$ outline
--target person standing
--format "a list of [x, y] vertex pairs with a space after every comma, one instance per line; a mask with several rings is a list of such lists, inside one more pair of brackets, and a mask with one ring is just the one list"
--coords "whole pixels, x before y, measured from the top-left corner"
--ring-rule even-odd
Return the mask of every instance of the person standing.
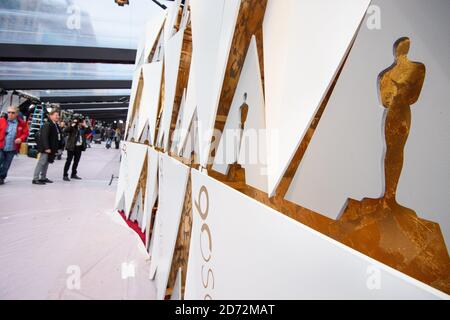
[[18, 108], [14, 106], [10, 106], [7, 111], [7, 118], [1, 118], [0, 121], [0, 185], [3, 185], [9, 169], [14, 157], [20, 149], [21, 144], [27, 139], [29, 132], [27, 123], [18, 116]]
[[118, 128], [116, 128], [115, 133], [114, 139], [115, 143], [115, 149], [119, 149], [121, 138], [121, 130]]
[[49, 112], [49, 121], [44, 124], [40, 131], [40, 135], [38, 141], [38, 149], [40, 156], [34, 172], [32, 183], [38, 185], [44, 185], [47, 183], [52, 183], [54, 182], [47, 178], [47, 172], [49, 164], [54, 162], [57, 153], [62, 139], [61, 130], [58, 123], [60, 117], [59, 113], [59, 109], [55, 108]]
[[84, 133], [85, 135], [86, 140], [86, 144], [87, 148], [91, 148], [91, 144], [93, 139], [93, 131], [90, 126], [87, 126]]
[[58, 123], [58, 124], [61, 134], [61, 138], [59, 142], [59, 146], [58, 151], [56, 155], [56, 159], [58, 160], [62, 160], [62, 156], [65, 148], [65, 140], [63, 132], [64, 132], [65, 127], [65, 123], [66, 122], [62, 121]]
[[109, 149], [111, 147], [112, 141], [114, 137], [115, 132], [110, 126], [106, 131], [106, 148]]
[[106, 131], [104, 127], [101, 127], [100, 133], [101, 137], [101, 141], [105, 141], [106, 137]]
[[86, 139], [84, 133], [85, 122], [80, 123], [78, 119], [75, 119], [70, 126], [65, 129], [65, 133], [68, 135], [66, 147], [67, 153], [67, 157], [66, 162], [64, 167], [63, 178], [64, 181], [70, 181], [68, 174], [71, 165], [73, 160], [71, 175], [71, 179], [80, 180], [82, 179], [77, 175], [77, 170], [78, 166], [81, 156], [82, 152], [86, 150]]

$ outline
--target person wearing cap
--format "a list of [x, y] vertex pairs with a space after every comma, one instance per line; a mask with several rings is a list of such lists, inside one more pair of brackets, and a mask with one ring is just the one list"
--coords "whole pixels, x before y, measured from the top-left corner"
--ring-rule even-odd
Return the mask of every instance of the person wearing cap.
[[38, 150], [40, 154], [34, 173], [32, 183], [38, 185], [44, 185], [47, 183], [52, 183], [54, 182], [47, 178], [47, 172], [49, 164], [54, 162], [55, 158], [59, 148], [62, 137], [61, 130], [58, 124], [60, 116], [59, 109], [55, 108], [49, 112], [48, 117], [49, 121], [45, 123], [41, 129], [38, 144]]
[[0, 118], [0, 185], [3, 185], [14, 157], [20, 150], [21, 144], [26, 141], [29, 131], [27, 123], [18, 116], [19, 112], [18, 108], [14, 106], [10, 106], [7, 110], [7, 118]]

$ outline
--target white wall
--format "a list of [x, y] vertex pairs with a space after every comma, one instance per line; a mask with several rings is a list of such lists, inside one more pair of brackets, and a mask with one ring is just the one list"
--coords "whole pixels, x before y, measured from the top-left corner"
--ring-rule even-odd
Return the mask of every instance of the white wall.
[[327, 237], [265, 206], [235, 190], [193, 169], [191, 172], [192, 182], [193, 225], [189, 257], [185, 298], [203, 300], [207, 294], [213, 299], [347, 299], [444, 299], [448, 296]]
[[[132, 208], [131, 207], [134, 196], [137, 189], [139, 180], [143, 167], [147, 151], [147, 146], [145, 145], [129, 142], [122, 142], [121, 158], [121, 162], [118, 185], [116, 196], [116, 207], [125, 211], [125, 215], [128, 217]], [[123, 199], [125, 203], [121, 203]]]
[[139, 112], [138, 128], [134, 138], [137, 140], [144, 130], [145, 125], [149, 125], [149, 135], [151, 145], [155, 141], [155, 137], [157, 114], [160, 97], [160, 91], [162, 78], [163, 62], [161, 61], [143, 65], [142, 70], [143, 70], [144, 84], [140, 103]]
[[164, 150], [167, 150], [169, 143], [169, 136], [175, 98], [178, 78], [181, 54], [184, 36], [184, 29], [182, 29], [168, 41], [165, 47], [165, 54], [164, 73], [165, 77], [164, 96], [164, 101], [163, 112], [160, 123], [160, 127], [158, 132], [157, 145], [163, 147]]
[[398, 188], [397, 199], [400, 204], [416, 211], [420, 217], [439, 223], [449, 245], [450, 241], [450, 171], [448, 167], [450, 160], [450, 111], [447, 92], [450, 85], [450, 48], [446, 39], [450, 39], [450, 30], [448, 23], [449, 1], [441, 0], [426, 2], [419, 0], [373, 0], [373, 4], [381, 9], [381, 29], [369, 30], [368, 25], [372, 25], [377, 17], [371, 11], [363, 25], [329, 102], [287, 195], [288, 200], [336, 219], [345, 207], [347, 199], [380, 198], [384, 193], [384, 110], [378, 96], [377, 79], [379, 74], [394, 62], [393, 43], [401, 37], [408, 36], [411, 40], [410, 59], [424, 63], [427, 69], [425, 83], [419, 100], [412, 108], [412, 127], [405, 151], [404, 165]]
[[209, 157], [210, 142], [212, 135], [221, 91], [230, 48], [237, 18], [240, 2], [240, 0], [212, 0], [208, 1], [196, 0], [191, 0], [193, 49], [192, 62], [195, 69], [196, 97], [197, 99], [196, 104], [198, 116], [200, 159], [202, 166], [205, 168]]
[[[261, 79], [261, 75], [256, 42], [255, 37], [253, 35], [244, 63], [241, 74], [229, 112], [222, 136], [221, 137], [214, 160], [213, 170], [227, 175], [230, 163], [239, 162], [245, 170], [246, 180], [247, 184], [267, 193], [267, 159], [266, 146], [265, 115], [264, 94]], [[240, 108], [244, 101], [244, 93], [248, 94], [246, 102], [249, 108], [247, 118], [244, 129], [242, 143], [240, 138], [241, 132], [240, 127], [241, 117]]]
[[172, 158], [165, 154], [160, 153], [159, 160], [159, 192], [158, 210], [156, 215], [155, 226], [151, 255], [150, 274], [150, 278], [155, 277], [157, 292], [157, 299], [164, 299], [166, 289], [172, 262], [172, 259], [175, 248], [179, 225], [183, 207], [189, 172], [189, 167]]
[[266, 125], [270, 135], [268, 142], [268, 159], [269, 193], [273, 194], [295, 153], [326, 93], [329, 86], [345, 55], [371, 0], [348, 0], [344, 1], [328, 0], [269, 0], [266, 11], [263, 27], [264, 62], [266, 99]]
[[[147, 173], [146, 190], [144, 204], [144, 214], [142, 220], [141, 231], [144, 232], [144, 230], [148, 233], [152, 216], [152, 210], [155, 204], [158, 194], [158, 173], [159, 153], [153, 148], [149, 147], [147, 151]], [[148, 238], [148, 236], [145, 237]]]

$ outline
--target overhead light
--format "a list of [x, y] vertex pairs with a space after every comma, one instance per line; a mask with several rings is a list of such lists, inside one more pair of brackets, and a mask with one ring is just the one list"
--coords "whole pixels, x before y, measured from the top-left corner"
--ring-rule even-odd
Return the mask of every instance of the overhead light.
[[114, 121], [115, 125], [117, 122], [118, 121]]
[[129, 5], [129, 0], [115, 0], [115, 3], [119, 5], [120, 6]]
[[123, 120], [119, 120], [119, 123], [122, 124], [123, 124]]

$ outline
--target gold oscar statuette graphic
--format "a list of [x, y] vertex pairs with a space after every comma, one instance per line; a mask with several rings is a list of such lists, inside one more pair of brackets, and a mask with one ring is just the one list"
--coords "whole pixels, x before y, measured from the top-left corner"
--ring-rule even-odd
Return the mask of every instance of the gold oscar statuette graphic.
[[450, 292], [450, 260], [443, 236], [440, 229], [439, 224], [419, 218], [415, 211], [398, 204], [396, 197], [397, 189], [402, 171], [404, 160], [404, 150], [411, 127], [411, 106], [418, 101], [425, 80], [426, 68], [422, 63], [410, 61], [408, 55], [411, 43], [410, 38], [401, 38], [394, 44], [395, 61], [393, 65], [381, 73], [378, 80], [381, 101], [387, 112], [385, 127], [386, 152], [384, 161], [385, 171], [385, 195], [379, 199], [365, 199], [361, 201], [349, 200], [348, 208], [337, 222], [334, 237], [362, 252], [370, 251], [370, 255], [418, 279], [446, 292]]
[[329, 92], [327, 98], [309, 131], [307, 137], [299, 147], [290, 168], [286, 173], [275, 196], [269, 197], [263, 192], [245, 184], [245, 171], [232, 164], [227, 176], [223, 177], [219, 174], [210, 171], [211, 176], [227, 184], [231, 187], [288, 216], [356, 250], [442, 291], [450, 294], [450, 260], [447, 249], [439, 224], [423, 219], [412, 209], [400, 205], [396, 198], [397, 188], [402, 171], [404, 160], [404, 151], [411, 126], [411, 106], [417, 102], [422, 91], [426, 76], [426, 68], [424, 64], [408, 60], [408, 55], [411, 42], [409, 38], [401, 38], [394, 43], [394, 63], [378, 76], [378, 86], [380, 99], [387, 112], [385, 127], [386, 153], [384, 158], [385, 176], [385, 194], [381, 199], [348, 200], [348, 205], [339, 219], [335, 220], [287, 201], [284, 197], [317, 125], [332, 91]]
[[248, 113], [249, 107], [247, 103], [247, 93], [244, 93], [243, 97], [243, 101], [242, 105], [238, 109], [240, 117], [239, 131], [239, 141], [237, 150], [236, 155], [236, 159], [234, 163], [230, 165], [228, 172], [228, 178], [232, 179], [232, 180], [240, 182], [245, 183], [245, 170], [242, 166], [238, 164], [239, 158], [240, 153], [242, 148], [242, 142], [244, 135], [245, 124], [247, 120]]
[[248, 105], [246, 101], [247, 99], [247, 93], [244, 93], [244, 101], [242, 105], [241, 105], [239, 109], [241, 117], [240, 118], [240, 123], [241, 137], [245, 126], [245, 123], [247, 119], [249, 106]]
[[386, 151], [385, 162], [385, 200], [393, 206], [398, 205], [396, 199], [396, 192], [403, 166], [405, 145], [411, 128], [411, 107], [419, 98], [425, 78], [426, 69], [424, 64], [410, 61], [407, 56], [410, 46], [410, 40], [407, 38], [400, 38], [395, 45], [395, 49], [396, 61], [394, 65], [381, 73], [379, 79], [379, 86], [382, 105], [388, 109], [385, 126]]

